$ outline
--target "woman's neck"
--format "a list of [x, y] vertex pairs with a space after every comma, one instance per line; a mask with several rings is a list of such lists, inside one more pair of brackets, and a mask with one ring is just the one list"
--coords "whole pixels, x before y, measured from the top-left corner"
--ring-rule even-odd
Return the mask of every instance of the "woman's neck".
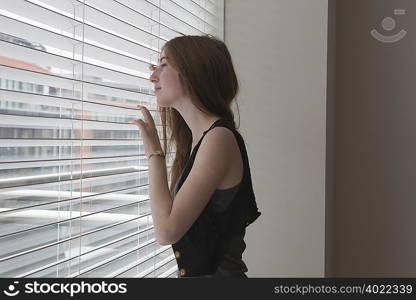
[[208, 114], [199, 110], [192, 104], [187, 104], [182, 106], [175, 108], [181, 115], [190, 129], [192, 133], [192, 149], [200, 139], [205, 131], [218, 119], [221, 117], [212, 114]]

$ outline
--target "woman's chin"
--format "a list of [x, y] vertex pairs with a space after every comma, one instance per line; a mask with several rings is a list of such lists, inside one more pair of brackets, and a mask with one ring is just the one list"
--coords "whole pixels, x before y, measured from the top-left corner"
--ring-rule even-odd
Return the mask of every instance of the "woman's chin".
[[159, 107], [166, 107], [164, 108], [171, 107], [172, 105], [172, 103], [170, 102], [168, 102], [161, 100], [157, 97], [156, 98], [156, 102]]

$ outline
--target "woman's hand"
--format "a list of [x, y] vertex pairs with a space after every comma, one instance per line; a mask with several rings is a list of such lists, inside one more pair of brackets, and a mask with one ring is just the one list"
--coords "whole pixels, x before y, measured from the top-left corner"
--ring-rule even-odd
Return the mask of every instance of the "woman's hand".
[[134, 120], [130, 121], [138, 126], [143, 140], [145, 151], [146, 156], [153, 152], [158, 150], [162, 150], [158, 134], [153, 117], [152, 116], [146, 107], [138, 105], [144, 117], [144, 122], [142, 119]]

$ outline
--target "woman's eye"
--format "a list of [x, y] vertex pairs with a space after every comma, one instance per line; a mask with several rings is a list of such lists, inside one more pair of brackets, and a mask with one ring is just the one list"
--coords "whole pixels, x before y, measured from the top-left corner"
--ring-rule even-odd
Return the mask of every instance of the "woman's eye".
[[168, 65], [166, 64], [161, 64], [162, 67]]

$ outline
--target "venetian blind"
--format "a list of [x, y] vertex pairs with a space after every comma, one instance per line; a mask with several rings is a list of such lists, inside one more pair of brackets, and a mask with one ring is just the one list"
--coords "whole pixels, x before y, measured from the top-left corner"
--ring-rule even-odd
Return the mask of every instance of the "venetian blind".
[[169, 39], [182, 34], [199, 35], [207, 33], [223, 38], [223, 0], [15, 0], [1, 0], [0, 11], [0, 277], [176, 277], [177, 266], [170, 246], [161, 246], [156, 243], [152, 222], [149, 199], [147, 161], [138, 127], [128, 122], [139, 117], [138, 104], [148, 107], [154, 116], [161, 138], [162, 129], [148, 69], [148, 64], [157, 64], [161, 48]]

